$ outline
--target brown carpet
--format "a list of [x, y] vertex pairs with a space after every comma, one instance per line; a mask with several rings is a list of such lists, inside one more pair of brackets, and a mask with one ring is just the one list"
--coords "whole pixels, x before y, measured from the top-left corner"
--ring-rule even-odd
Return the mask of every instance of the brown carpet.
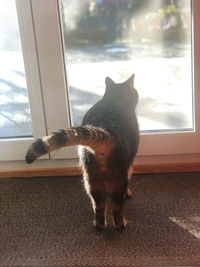
[[32, 178], [0, 179], [0, 266], [133, 266], [200, 266], [200, 173], [186, 173], [184, 174], [136, 175], [132, 181], [131, 186], [134, 196], [126, 202], [125, 213], [128, 223], [127, 229], [122, 233], [114, 231], [110, 225], [107, 230], [100, 233], [95, 231], [92, 226], [93, 214], [89, 199], [85, 194], [80, 177]]

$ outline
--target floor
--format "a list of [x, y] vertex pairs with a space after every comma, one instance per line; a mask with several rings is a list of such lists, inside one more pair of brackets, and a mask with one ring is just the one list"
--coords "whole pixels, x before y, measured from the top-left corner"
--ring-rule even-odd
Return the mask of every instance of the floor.
[[93, 214], [90, 201], [84, 190], [80, 177], [19, 178], [5, 179], [0, 179], [0, 266], [123, 266], [200, 266], [200, 173], [134, 175], [130, 186], [134, 195], [127, 202], [125, 208], [125, 215], [128, 221], [127, 229], [122, 232], [115, 231], [112, 226], [110, 212], [108, 216], [108, 229], [98, 233], [92, 226]]

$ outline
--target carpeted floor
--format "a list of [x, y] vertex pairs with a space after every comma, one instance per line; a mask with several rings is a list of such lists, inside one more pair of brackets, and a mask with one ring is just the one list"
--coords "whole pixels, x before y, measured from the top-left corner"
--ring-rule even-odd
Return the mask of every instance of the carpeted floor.
[[131, 185], [134, 197], [126, 202], [125, 213], [128, 223], [127, 229], [123, 232], [114, 231], [110, 225], [106, 231], [98, 233], [92, 227], [93, 214], [90, 201], [84, 191], [80, 177], [66, 177], [0, 179], [0, 266], [106, 266], [200, 266], [200, 173], [186, 173], [184, 174], [136, 175], [133, 179]]

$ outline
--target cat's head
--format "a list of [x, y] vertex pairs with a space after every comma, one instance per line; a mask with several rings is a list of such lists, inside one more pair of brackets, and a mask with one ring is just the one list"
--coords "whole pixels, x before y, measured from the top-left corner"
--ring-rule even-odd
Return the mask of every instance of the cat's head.
[[105, 78], [106, 88], [105, 97], [110, 99], [116, 102], [119, 102], [126, 105], [133, 105], [135, 109], [138, 102], [138, 95], [137, 91], [134, 86], [134, 81], [135, 75], [133, 74], [129, 79], [122, 83], [115, 83], [111, 78], [107, 77]]

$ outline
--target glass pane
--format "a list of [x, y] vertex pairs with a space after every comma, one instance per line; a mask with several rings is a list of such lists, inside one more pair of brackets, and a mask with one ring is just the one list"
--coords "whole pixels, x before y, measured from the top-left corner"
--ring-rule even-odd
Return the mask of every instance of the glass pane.
[[83, 114], [102, 97], [105, 89], [104, 80], [106, 76], [110, 76], [115, 82], [122, 82], [135, 72], [135, 86], [139, 93], [140, 99], [137, 111], [141, 131], [162, 131], [193, 130], [193, 114], [191, 52], [191, 0], [86, 0], [82, 1], [74, 0], [62, 0], [60, 5], [66, 51], [67, 72], [69, 80], [70, 95], [73, 124], [80, 124]]
[[1, 0], [0, 3], [0, 138], [22, 137], [27, 136], [32, 136], [32, 131], [30, 115], [30, 110], [25, 75], [23, 59], [21, 46], [19, 32], [15, 2], [15, 0]]

